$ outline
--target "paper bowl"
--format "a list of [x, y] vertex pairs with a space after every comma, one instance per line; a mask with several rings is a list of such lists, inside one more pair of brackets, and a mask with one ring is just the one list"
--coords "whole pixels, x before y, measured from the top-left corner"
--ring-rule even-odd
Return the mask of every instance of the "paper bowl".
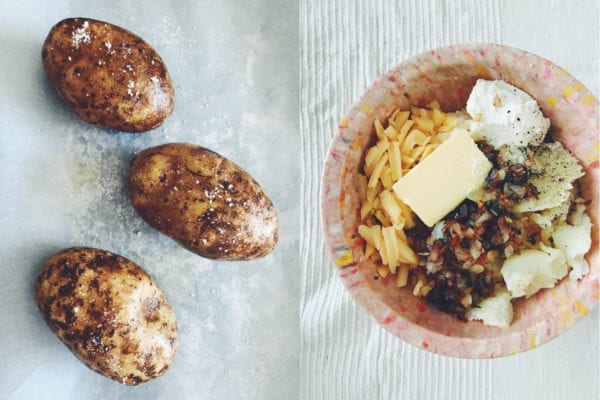
[[[467, 358], [487, 358], [505, 356], [532, 349], [559, 335], [589, 313], [600, 297], [599, 277], [600, 269], [598, 238], [599, 191], [600, 187], [598, 101], [586, 88], [567, 72], [549, 61], [529, 52], [494, 44], [469, 44], [445, 47], [423, 53], [404, 62], [378, 78], [342, 118], [326, 158], [321, 187], [321, 211], [326, 247], [343, 283], [351, 295], [377, 322], [394, 335], [411, 344], [438, 354]], [[372, 143], [373, 123], [376, 118], [385, 122], [393, 110], [399, 107], [406, 109], [411, 105], [424, 106], [434, 99], [438, 100], [444, 111], [463, 109], [471, 89], [478, 78], [503, 80], [526, 91], [537, 100], [545, 115], [551, 119], [555, 137], [579, 159], [585, 171], [583, 196], [590, 202], [587, 210], [593, 222], [592, 249], [587, 256], [591, 271], [578, 282], [565, 277], [555, 288], [543, 290], [528, 299], [514, 301], [514, 320], [509, 328], [488, 327], [477, 321], [464, 323], [447, 314], [437, 311], [412, 294], [409, 288], [395, 288], [394, 277], [376, 279], [376, 264], [364, 258], [363, 241], [357, 233], [360, 206], [356, 186], [357, 173], [366, 148]]]

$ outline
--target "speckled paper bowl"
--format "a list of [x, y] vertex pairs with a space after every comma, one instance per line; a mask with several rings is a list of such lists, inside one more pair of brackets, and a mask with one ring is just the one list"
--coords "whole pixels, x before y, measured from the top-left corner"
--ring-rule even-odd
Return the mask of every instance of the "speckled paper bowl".
[[[486, 358], [510, 355], [529, 350], [554, 338], [576, 323], [594, 307], [600, 296], [600, 261], [598, 241], [598, 218], [600, 186], [598, 100], [580, 83], [566, 71], [541, 57], [518, 49], [492, 44], [471, 44], [445, 47], [418, 55], [402, 63], [376, 80], [342, 118], [326, 159], [322, 180], [321, 209], [326, 246], [342, 281], [354, 299], [383, 327], [406, 342], [439, 354], [468, 358]], [[579, 282], [565, 278], [554, 288], [540, 291], [529, 299], [520, 299], [514, 303], [514, 320], [509, 328], [488, 327], [477, 321], [464, 323], [429, 307], [406, 288], [396, 289], [393, 277], [375, 280], [377, 265], [365, 259], [362, 240], [357, 233], [359, 222], [359, 202], [356, 186], [357, 171], [372, 137], [374, 119], [386, 120], [392, 111], [399, 107], [407, 109], [409, 105], [424, 106], [436, 98], [445, 112], [463, 108], [477, 78], [502, 79], [524, 90], [537, 99], [545, 115], [551, 119], [555, 135], [581, 162], [585, 170], [584, 197], [591, 202], [588, 211], [593, 222], [592, 249], [586, 257], [592, 270]]]

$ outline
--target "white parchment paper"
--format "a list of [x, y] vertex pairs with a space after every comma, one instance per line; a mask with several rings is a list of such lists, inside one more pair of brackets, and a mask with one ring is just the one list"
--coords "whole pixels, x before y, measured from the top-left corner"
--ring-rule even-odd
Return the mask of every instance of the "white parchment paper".
[[[175, 1], [27, 1], [3, 0], [0, 9], [0, 399], [172, 399], [292, 399], [298, 397], [298, 209], [298, 5], [281, 0]], [[109, 380], [84, 367], [51, 332], [39, 314], [33, 299], [33, 281], [46, 258], [60, 249], [75, 245], [99, 247], [126, 256], [151, 273], [172, 302], [178, 319], [180, 342], [175, 362], [163, 377], [142, 386], [131, 388]], [[125, 180], [129, 163], [138, 151], [154, 145], [178, 141], [206, 146], [242, 166], [261, 184], [276, 206], [280, 220], [280, 242], [271, 256], [252, 262], [220, 262], [201, 259], [147, 226], [133, 210], [126, 197]], [[138, 135], [109, 132], [83, 123], [61, 102], [45, 79], [41, 64], [41, 46], [51, 26], [66, 17], [86, 17], [113, 22], [141, 36], [157, 50], [168, 67], [176, 89], [175, 112], [158, 130]]]

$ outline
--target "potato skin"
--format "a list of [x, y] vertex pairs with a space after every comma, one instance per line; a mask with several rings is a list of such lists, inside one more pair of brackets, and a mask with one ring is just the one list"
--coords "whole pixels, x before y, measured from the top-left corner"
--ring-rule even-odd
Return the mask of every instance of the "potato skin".
[[172, 113], [174, 101], [174, 91], [170, 76], [161, 58], [149, 44], [136, 35], [120, 27], [98, 20], [78, 18], [71, 18], [60, 21], [52, 28], [43, 44], [42, 53], [42, 61], [47, 77], [58, 93], [83, 120], [100, 127], [130, 132], [143, 132], [157, 127]]
[[214, 152], [202, 147], [184, 143], [170, 143], [144, 150], [132, 162], [129, 172], [129, 198], [134, 208], [149, 225], [180, 243], [191, 251], [207, 258], [223, 260], [249, 260], [265, 256], [272, 251], [278, 240], [278, 220], [274, 206], [258, 183], [242, 168]]
[[98, 249], [78, 247], [62, 250], [49, 258], [38, 275], [34, 288], [35, 300], [47, 324], [66, 346], [87, 366], [107, 377], [129, 385], [136, 385], [162, 375], [174, 360], [178, 338], [175, 314], [166, 297], [150, 276], [137, 265], [123, 257]]

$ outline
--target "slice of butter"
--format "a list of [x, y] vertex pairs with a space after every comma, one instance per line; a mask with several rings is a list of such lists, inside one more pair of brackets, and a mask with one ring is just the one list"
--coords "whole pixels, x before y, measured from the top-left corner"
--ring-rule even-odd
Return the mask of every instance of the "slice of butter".
[[492, 167], [491, 163], [479, 149], [466, 130], [457, 130], [432, 153], [393, 185], [393, 189], [397, 196], [415, 212], [426, 225], [430, 227], [434, 225], [467, 198], [470, 193], [483, 185], [487, 175]]

